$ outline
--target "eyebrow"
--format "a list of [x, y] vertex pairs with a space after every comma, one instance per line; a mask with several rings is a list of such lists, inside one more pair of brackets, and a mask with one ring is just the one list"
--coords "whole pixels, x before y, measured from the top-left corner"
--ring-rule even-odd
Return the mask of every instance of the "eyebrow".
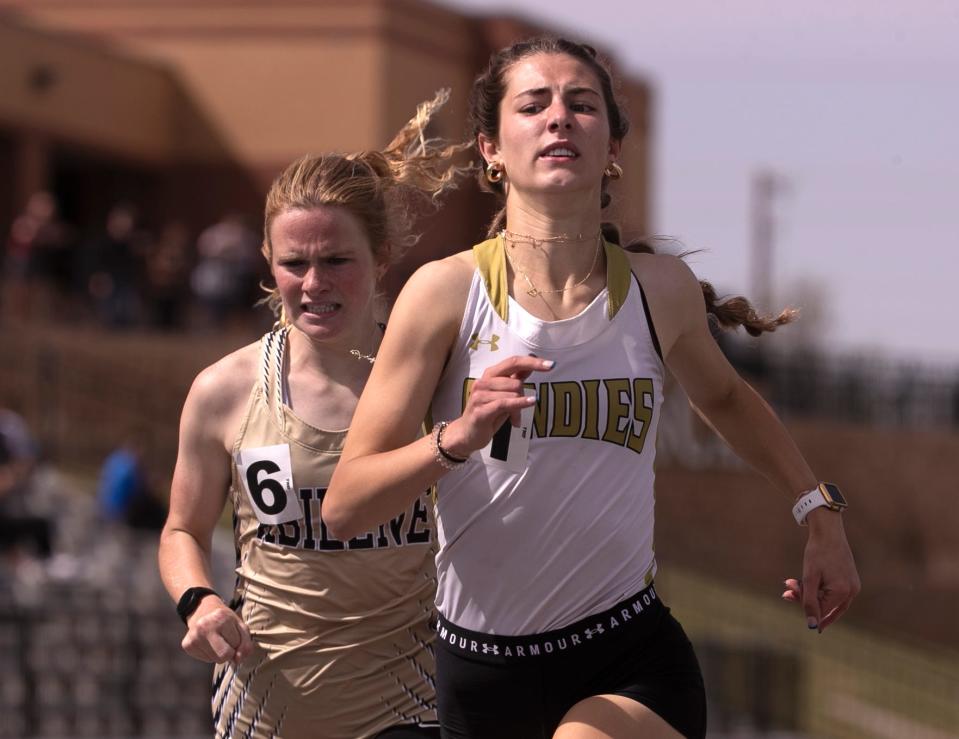
[[[589, 87], [581, 86], [576, 86], [564, 89], [562, 94], [579, 94], [588, 93], [600, 97], [599, 93], [595, 90]], [[514, 96], [516, 99], [525, 95], [534, 96], [545, 94], [551, 91], [550, 87], [540, 87], [538, 88], [533, 88], [521, 91]]]

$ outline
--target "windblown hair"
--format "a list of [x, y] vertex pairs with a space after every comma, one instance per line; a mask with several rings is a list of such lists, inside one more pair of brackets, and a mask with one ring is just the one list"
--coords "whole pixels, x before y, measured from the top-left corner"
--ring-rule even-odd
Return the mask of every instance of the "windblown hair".
[[[517, 63], [528, 57], [539, 54], [563, 54], [581, 62], [595, 74], [599, 82], [610, 126], [610, 137], [621, 142], [630, 128], [627, 112], [615, 94], [615, 84], [607, 61], [600, 57], [592, 46], [550, 36], [542, 36], [519, 42], [492, 55], [486, 70], [474, 80], [469, 103], [469, 125], [474, 147], [479, 133], [495, 140], [499, 138], [500, 106], [506, 90], [508, 72]], [[731, 329], [741, 326], [751, 335], [757, 336], [794, 320], [798, 314], [796, 310], [786, 309], [776, 316], [760, 316], [748, 300], [741, 296], [720, 299], [710, 283], [701, 281], [706, 310], [722, 328]], [[506, 209], [504, 180], [490, 184], [482, 170], [477, 175], [481, 188], [496, 195], [503, 203], [490, 224], [487, 237], [492, 238], [505, 224]], [[607, 240], [633, 252], [656, 253], [651, 241], [638, 241], [623, 245], [618, 227], [613, 222], [602, 223], [603, 234]], [[613, 200], [607, 190], [610, 178], [603, 175], [599, 206], [604, 210]]]
[[[420, 237], [411, 229], [418, 214], [438, 205], [438, 199], [444, 193], [455, 188], [459, 177], [467, 168], [455, 165], [455, 156], [469, 147], [465, 144], [451, 144], [427, 136], [427, 129], [434, 115], [449, 99], [449, 90], [440, 90], [432, 100], [419, 104], [415, 115], [382, 151], [366, 151], [344, 154], [306, 155], [291, 163], [274, 181], [266, 197], [262, 253], [271, 265], [273, 250], [271, 230], [276, 217], [289, 210], [304, 210], [331, 205], [344, 207], [363, 225], [376, 262], [394, 264]], [[265, 301], [283, 321], [280, 298], [277, 289], [263, 286], [269, 294]]]
[[[711, 283], [705, 280], [700, 280], [706, 313], [716, 325], [722, 329], [733, 330], [741, 326], [749, 335], [756, 337], [765, 332], [775, 331], [778, 327], [796, 320], [799, 315], [799, 310], [787, 307], [776, 316], [759, 315], [749, 300], [742, 296], [719, 296]], [[662, 240], [653, 238], [633, 241], [623, 247], [626, 252], [656, 254], [655, 242]], [[621, 244], [619, 230], [612, 223], [603, 223], [602, 228], [604, 238], [611, 243]], [[683, 251], [677, 256], [684, 258], [700, 250]]]

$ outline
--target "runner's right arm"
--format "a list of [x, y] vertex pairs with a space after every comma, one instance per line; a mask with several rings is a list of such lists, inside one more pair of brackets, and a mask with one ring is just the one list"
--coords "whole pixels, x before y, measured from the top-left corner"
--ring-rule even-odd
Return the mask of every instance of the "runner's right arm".
[[[169, 515], [161, 535], [158, 555], [161, 577], [171, 597], [176, 602], [189, 587], [213, 587], [210, 569], [212, 535], [223, 508], [230, 483], [230, 456], [227, 450], [226, 433], [238, 406], [236, 395], [240, 388], [234, 378], [245, 373], [235, 373], [237, 363], [236, 353], [201, 372], [194, 382], [186, 400], [181, 417], [178, 453], [171, 490]], [[247, 627], [219, 596], [211, 595], [204, 598], [187, 621], [188, 631], [182, 642], [183, 649], [194, 658], [209, 662], [242, 661], [252, 650], [253, 645]]]
[[[474, 267], [472, 255], [467, 252], [423, 266], [412, 276], [398, 298], [371, 375], [356, 410], [346, 444], [323, 502], [322, 517], [332, 534], [343, 541], [390, 519], [446, 471], [436, 460], [430, 437], [417, 438], [441, 375], [460, 329]], [[531, 357], [512, 357], [488, 369], [474, 386], [464, 414], [450, 423], [443, 438], [444, 446], [453, 455], [466, 457], [485, 445], [510, 414], [516, 414], [533, 401], [523, 396], [523, 378], [535, 369], [542, 369], [542, 361]]]

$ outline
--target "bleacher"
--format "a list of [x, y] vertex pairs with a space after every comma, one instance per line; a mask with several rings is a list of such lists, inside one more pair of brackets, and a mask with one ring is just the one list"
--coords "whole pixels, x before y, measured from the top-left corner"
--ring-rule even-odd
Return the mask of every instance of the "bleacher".
[[74, 559], [76, 571], [56, 573], [64, 558], [77, 556], [62, 553], [47, 567], [37, 570], [34, 582], [7, 583], [0, 607], [0, 659], [5, 667], [0, 675], [0, 737], [205, 737], [210, 735], [209, 691], [211, 667], [187, 657], [178, 646], [184, 630], [156, 573], [156, 536], [116, 529], [98, 532], [103, 536], [79, 559]]

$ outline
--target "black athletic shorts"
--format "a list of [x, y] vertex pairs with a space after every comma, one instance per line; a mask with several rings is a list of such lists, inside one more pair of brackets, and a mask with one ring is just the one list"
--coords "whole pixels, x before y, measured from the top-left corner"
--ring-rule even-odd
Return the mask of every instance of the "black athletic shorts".
[[650, 586], [608, 610], [558, 630], [530, 636], [493, 636], [460, 628], [439, 618], [436, 643], [438, 711], [444, 739], [549, 739], [568, 710], [582, 699], [601, 694], [622, 695], [646, 705], [685, 737], [704, 738], [706, 727], [706, 702], [702, 675], [689, 639]]
[[441, 736], [438, 724], [428, 723], [430, 724], [407, 724], [394, 726], [383, 731], [376, 735], [375, 739], [440, 739]]

